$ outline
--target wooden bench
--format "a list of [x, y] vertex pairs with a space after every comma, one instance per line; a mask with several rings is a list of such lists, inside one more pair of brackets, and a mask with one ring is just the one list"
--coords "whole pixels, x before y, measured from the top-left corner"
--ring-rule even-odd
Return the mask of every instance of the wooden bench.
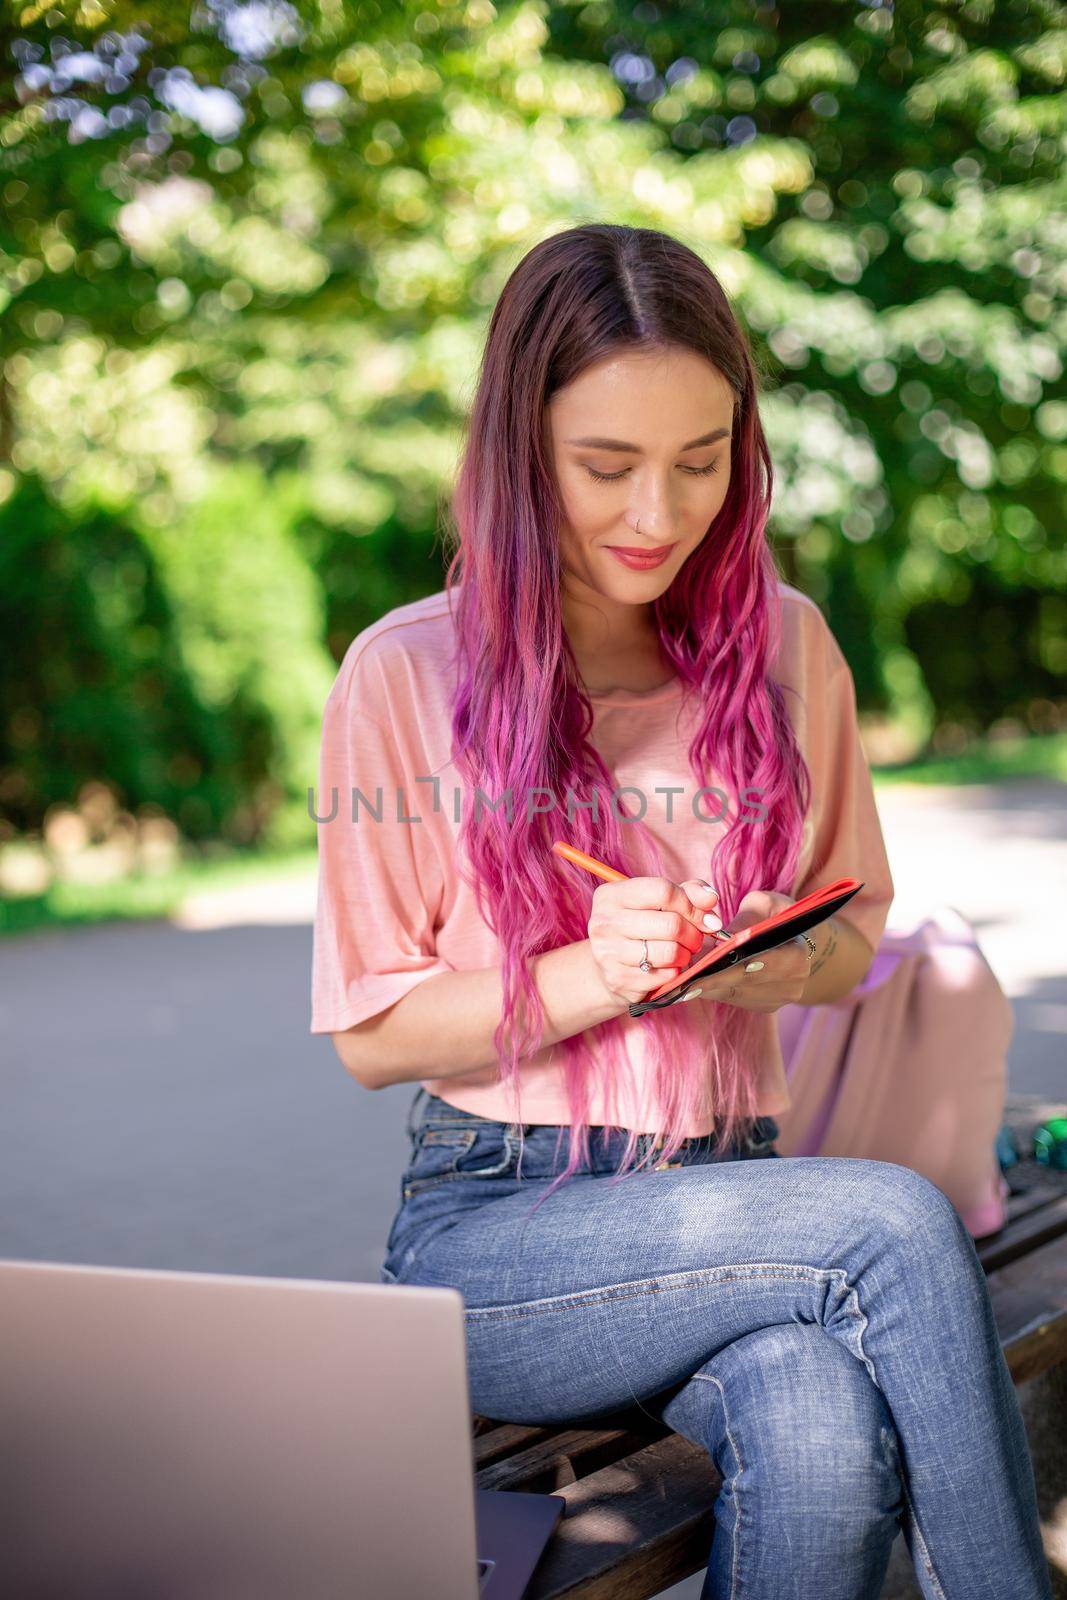
[[[722, 1479], [706, 1451], [636, 1407], [598, 1417], [596, 1425], [580, 1424], [545, 1427], [507, 1424], [473, 1415], [476, 1480], [480, 1489], [556, 1493], [566, 1501], [566, 1510], [532, 1580], [526, 1600], [647, 1600], [708, 1565], [714, 1524], [713, 1505]], [[1067, 1174], [1038, 1168], [1023, 1191], [1010, 1195], [1006, 1227], [975, 1245], [984, 1267], [1008, 1365], [1017, 1385], [1067, 1360]]]

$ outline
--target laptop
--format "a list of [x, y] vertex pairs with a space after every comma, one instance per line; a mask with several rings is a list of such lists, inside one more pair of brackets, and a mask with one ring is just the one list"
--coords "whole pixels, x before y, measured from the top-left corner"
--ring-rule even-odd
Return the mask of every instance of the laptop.
[[475, 1486], [462, 1295], [453, 1289], [6, 1261], [0, 1268], [0, 1594], [48, 1600], [356, 1600], [520, 1600], [565, 1507], [559, 1495], [480, 1491]]

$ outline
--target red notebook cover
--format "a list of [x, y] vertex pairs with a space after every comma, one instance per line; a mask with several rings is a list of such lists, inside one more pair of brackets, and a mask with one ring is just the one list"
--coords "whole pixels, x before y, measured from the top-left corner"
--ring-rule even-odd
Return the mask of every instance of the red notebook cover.
[[844, 877], [824, 886], [769, 917], [738, 932], [727, 941], [717, 941], [713, 949], [698, 959], [681, 974], [669, 980], [640, 1001], [629, 1005], [629, 1014], [635, 1017], [681, 1000], [702, 976], [714, 974], [785, 942], [834, 914], [864, 886], [860, 880]]

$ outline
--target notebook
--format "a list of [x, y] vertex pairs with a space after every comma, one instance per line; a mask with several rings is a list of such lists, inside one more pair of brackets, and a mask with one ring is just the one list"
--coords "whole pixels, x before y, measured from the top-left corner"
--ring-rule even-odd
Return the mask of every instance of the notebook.
[[636, 1017], [650, 1010], [659, 1009], [684, 999], [702, 976], [713, 976], [739, 962], [751, 959], [759, 953], [784, 943], [834, 914], [863, 887], [863, 881], [844, 876], [826, 885], [768, 917], [717, 942], [712, 950], [647, 995], [643, 1001], [630, 1003], [629, 1014]]

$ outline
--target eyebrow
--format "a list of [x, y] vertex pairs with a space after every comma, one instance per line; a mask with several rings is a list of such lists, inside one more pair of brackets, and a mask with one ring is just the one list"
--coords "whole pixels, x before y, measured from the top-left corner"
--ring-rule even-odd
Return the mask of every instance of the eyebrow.
[[[597, 436], [588, 436], [564, 441], [565, 443], [582, 447], [621, 452], [640, 453], [640, 446], [615, 439]], [[702, 446], [714, 443], [730, 434], [730, 428], [722, 427], [690, 441], [681, 447], [682, 452]]]

